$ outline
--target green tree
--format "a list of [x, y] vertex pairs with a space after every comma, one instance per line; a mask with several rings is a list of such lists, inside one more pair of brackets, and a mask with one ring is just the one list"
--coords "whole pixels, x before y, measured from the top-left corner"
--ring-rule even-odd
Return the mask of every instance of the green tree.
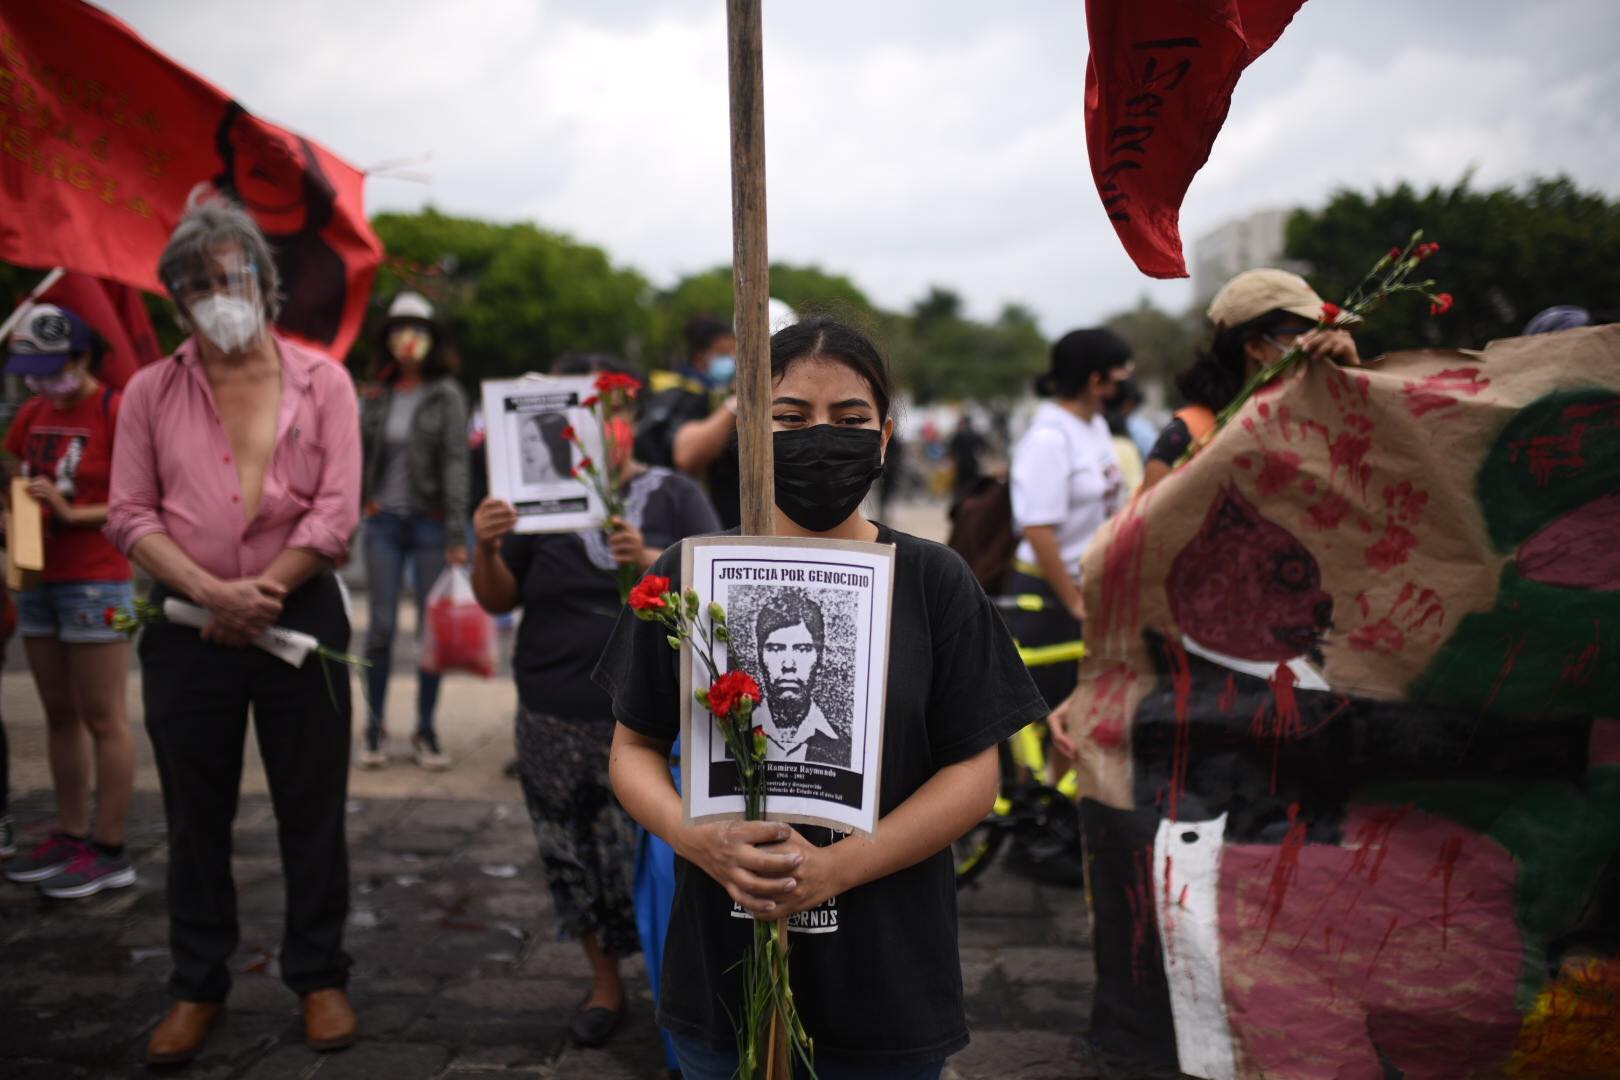
[[[382, 213], [371, 222], [390, 255], [373, 292], [371, 322], [379, 322], [392, 298], [403, 287], [418, 290], [434, 302], [455, 336], [462, 359], [462, 376], [468, 383], [548, 368], [558, 356], [571, 351], [611, 352], [635, 361], [644, 350], [650, 323], [648, 308], [651, 290], [639, 271], [614, 266], [605, 251], [528, 223], [499, 224], [449, 216], [430, 208], [414, 214]], [[376, 340], [369, 336], [356, 345], [349, 364], [357, 371], [367, 371], [376, 358]]]
[[1405, 183], [1370, 195], [1341, 190], [1320, 211], [1299, 211], [1289, 220], [1286, 253], [1313, 266], [1312, 283], [1329, 299], [1346, 294], [1380, 255], [1419, 228], [1442, 248], [1424, 267], [1456, 301], [1451, 314], [1432, 318], [1422, 303], [1409, 299], [1376, 312], [1357, 336], [1363, 355], [1428, 345], [1477, 347], [1494, 338], [1517, 335], [1532, 315], [1554, 304], [1575, 304], [1591, 308], [1613, 308], [1620, 300], [1620, 206], [1593, 192], [1582, 192], [1568, 177], [1532, 180], [1520, 190], [1508, 187], [1477, 191], [1466, 176], [1455, 185], [1420, 191]]
[[1030, 311], [1016, 304], [1006, 305], [995, 320], [989, 324], [964, 317], [960, 295], [935, 285], [914, 304], [909, 317], [892, 318], [888, 324], [891, 360], [900, 382], [910, 388], [918, 403], [965, 398], [983, 401], [1006, 400], [1020, 396], [1046, 364], [1046, 344]]
[[[678, 366], [684, 350], [683, 331], [688, 320], [700, 314], [728, 320], [733, 318], [733, 279], [731, 266], [723, 266], [686, 276], [656, 299], [648, 350], [650, 364]], [[818, 266], [778, 263], [770, 266], [770, 294], [792, 306], [799, 315], [826, 314], [861, 323], [872, 322], [877, 312], [867, 297], [847, 276], [826, 272]]]
[[1174, 375], [1191, 363], [1198, 344], [1198, 330], [1189, 317], [1173, 315], [1157, 307], [1144, 295], [1135, 307], [1109, 316], [1103, 324], [1129, 342], [1132, 348], [1137, 381], [1142, 384], [1158, 383], [1169, 395]]

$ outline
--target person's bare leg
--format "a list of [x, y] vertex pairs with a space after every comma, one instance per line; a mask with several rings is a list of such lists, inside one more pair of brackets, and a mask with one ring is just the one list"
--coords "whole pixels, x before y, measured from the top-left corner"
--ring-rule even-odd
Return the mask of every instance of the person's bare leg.
[[591, 993], [584, 1008], [601, 1007], [617, 1011], [623, 1007], [624, 994], [620, 973], [619, 958], [603, 953], [594, 932], [587, 932], [582, 943], [593, 970], [593, 983]]
[[29, 637], [24, 639], [25, 649], [46, 716], [48, 736], [48, 756], [58, 807], [58, 829], [76, 836], [87, 836], [90, 823], [89, 791], [92, 768], [91, 741], [88, 730], [78, 715], [75, 698], [71, 685], [66, 646], [55, 638]]
[[77, 696], [78, 714], [94, 743], [96, 806], [93, 840], [113, 847], [125, 843], [127, 816], [135, 766], [135, 742], [127, 718], [126, 691], [130, 644], [126, 642], [80, 643], [66, 645], [71, 682]]

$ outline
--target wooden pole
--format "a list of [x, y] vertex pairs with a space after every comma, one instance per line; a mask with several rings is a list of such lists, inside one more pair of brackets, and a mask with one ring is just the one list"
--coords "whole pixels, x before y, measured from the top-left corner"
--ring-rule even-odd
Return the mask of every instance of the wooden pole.
[[[729, 96], [730, 102], [734, 288], [734, 328], [737, 340], [737, 380], [741, 534], [767, 536], [774, 532], [774, 482], [772, 432], [770, 417], [769, 295], [762, 57], [761, 0], [727, 0]], [[791, 1080], [792, 1065], [783, 1018], [773, 1016], [766, 1054], [766, 1080]], [[785, 953], [788, 935], [785, 920], [779, 922], [779, 938]]]
[[770, 535], [774, 530], [774, 489], [770, 400], [769, 337], [769, 292], [763, 102], [761, 0], [727, 0], [730, 105], [735, 329], [737, 341], [737, 381], [741, 524], [744, 535]]

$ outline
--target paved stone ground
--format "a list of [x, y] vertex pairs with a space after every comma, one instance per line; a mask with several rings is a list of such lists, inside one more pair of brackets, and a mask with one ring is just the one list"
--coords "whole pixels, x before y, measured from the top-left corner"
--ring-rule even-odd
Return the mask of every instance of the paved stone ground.
[[[564, 1026], [588, 984], [588, 969], [577, 945], [555, 941], [554, 919], [521, 803], [482, 800], [354, 798], [348, 806], [354, 901], [346, 943], [355, 960], [352, 994], [363, 1024], [360, 1043], [339, 1055], [316, 1055], [303, 1047], [296, 1000], [277, 978], [276, 958], [283, 900], [273, 820], [266, 796], [246, 795], [238, 815], [234, 867], [243, 927], [229, 1012], [199, 1058], [177, 1075], [218, 1080], [481, 1078], [494, 1071], [571, 1080], [625, 1080], [662, 1075], [662, 1056], [641, 961], [629, 963], [630, 1018], [607, 1049], [582, 1051], [568, 1045]], [[46, 900], [29, 887], [0, 882], [0, 1073], [12, 1079], [152, 1075], [140, 1062], [145, 1039], [168, 1004], [162, 810], [155, 794], [136, 796], [130, 846], [141, 875], [136, 886], [77, 902]], [[1091, 962], [1082, 897], [1077, 891], [1038, 886], [1004, 873], [999, 863], [962, 896], [961, 957], [973, 1043], [950, 1063], [958, 1079], [1056, 1080], [1097, 1075], [1081, 1036], [1090, 1005]], [[43, 835], [53, 810], [48, 792], [34, 791], [14, 801], [26, 840]]]
[[[640, 959], [629, 967], [631, 1017], [607, 1050], [581, 1051], [568, 1046], [564, 1026], [588, 986], [588, 969], [577, 946], [559, 941], [517, 784], [500, 773], [511, 752], [512, 683], [504, 676], [485, 681], [456, 675], [446, 681], [440, 709], [440, 734], [457, 767], [431, 775], [402, 760], [381, 771], [352, 773], [348, 823], [353, 885], [348, 945], [356, 961], [352, 991], [362, 1022], [362, 1040], [347, 1052], [319, 1057], [303, 1047], [297, 1001], [275, 975], [283, 896], [273, 819], [251, 739], [236, 830], [235, 873], [243, 928], [229, 1013], [200, 1058], [177, 1075], [215, 1080], [480, 1078], [497, 1071], [542, 1077], [614, 1080], [662, 1076], [662, 1057]], [[139, 758], [129, 846], [141, 874], [137, 886], [82, 901], [46, 901], [31, 888], [0, 881], [0, 1076], [11, 1079], [150, 1075], [140, 1061], [146, 1038], [167, 1005], [163, 817], [140, 712], [139, 671], [130, 678], [129, 699]], [[1082, 1038], [1090, 1007], [1092, 965], [1081, 893], [1042, 887], [1009, 875], [997, 864], [961, 898], [961, 957], [973, 1042], [948, 1067], [952, 1080], [1068, 1080], [1101, 1075]], [[44, 755], [44, 722], [20, 649], [14, 641], [0, 686], [0, 702], [11, 742], [13, 810], [27, 844], [43, 835], [55, 810]], [[408, 732], [414, 685], [409, 616], [405, 611], [388, 712], [391, 732]], [[933, 507], [900, 506], [895, 525], [926, 537], [943, 535], [943, 515]], [[365, 623], [364, 596], [356, 597], [356, 649]]]

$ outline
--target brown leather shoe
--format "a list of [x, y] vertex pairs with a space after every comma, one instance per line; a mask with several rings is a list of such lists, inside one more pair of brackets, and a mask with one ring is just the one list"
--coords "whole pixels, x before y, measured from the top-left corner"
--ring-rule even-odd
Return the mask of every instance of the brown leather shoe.
[[311, 992], [303, 997], [303, 1005], [307, 1045], [313, 1050], [323, 1052], [343, 1049], [354, 1043], [358, 1026], [357, 1017], [343, 989], [330, 988]]
[[200, 1049], [223, 1010], [221, 1003], [182, 1001], [174, 1001], [166, 1015], [153, 1032], [147, 1050], [147, 1061], [153, 1065], [177, 1065], [190, 1061]]

